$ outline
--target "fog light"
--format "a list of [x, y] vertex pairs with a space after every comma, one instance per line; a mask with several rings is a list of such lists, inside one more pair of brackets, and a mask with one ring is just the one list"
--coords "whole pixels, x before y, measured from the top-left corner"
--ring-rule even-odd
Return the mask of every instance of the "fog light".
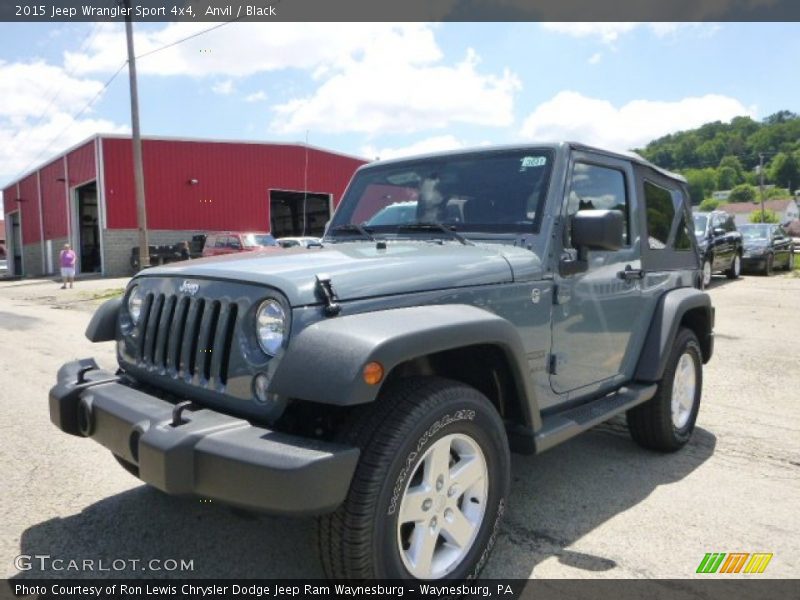
[[265, 404], [270, 400], [270, 394], [268, 393], [269, 377], [263, 373], [259, 373], [254, 379], [253, 383], [254, 393], [258, 402]]
[[370, 385], [376, 385], [382, 380], [384, 373], [383, 366], [378, 362], [373, 362], [375, 361], [366, 364], [363, 370], [363, 378], [366, 383]]

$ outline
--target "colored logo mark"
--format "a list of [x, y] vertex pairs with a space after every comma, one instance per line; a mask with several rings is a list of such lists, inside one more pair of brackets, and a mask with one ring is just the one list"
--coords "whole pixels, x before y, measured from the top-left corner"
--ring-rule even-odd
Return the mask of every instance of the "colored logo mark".
[[716, 573], [725, 574], [730, 574], [743, 573], [750, 574], [763, 573], [774, 555], [770, 553], [706, 553], [696, 570], [697, 573], [712, 574]]

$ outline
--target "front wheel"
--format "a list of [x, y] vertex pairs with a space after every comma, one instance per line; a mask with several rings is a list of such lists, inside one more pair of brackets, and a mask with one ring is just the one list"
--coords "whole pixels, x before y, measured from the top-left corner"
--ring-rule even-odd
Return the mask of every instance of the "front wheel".
[[702, 385], [702, 353], [696, 335], [690, 329], [681, 328], [678, 332], [661, 381], [653, 398], [627, 412], [627, 422], [632, 438], [640, 445], [646, 448], [664, 452], [673, 452], [684, 446], [689, 440], [694, 429], [701, 399]]
[[318, 526], [319, 548], [326, 576], [333, 578], [465, 579], [476, 576], [484, 566], [495, 541], [508, 494], [510, 462], [508, 442], [502, 420], [487, 398], [472, 387], [437, 377], [402, 379], [389, 384], [375, 404], [364, 408], [343, 431], [342, 441], [361, 447], [361, 456], [346, 501], [335, 513], [320, 518]]
[[765, 260], [764, 275], [768, 277], [773, 274], [774, 266], [774, 256], [770, 253]]
[[740, 277], [741, 271], [741, 257], [737, 252], [734, 257], [729, 268], [726, 272], [726, 276], [730, 279], [736, 279]]

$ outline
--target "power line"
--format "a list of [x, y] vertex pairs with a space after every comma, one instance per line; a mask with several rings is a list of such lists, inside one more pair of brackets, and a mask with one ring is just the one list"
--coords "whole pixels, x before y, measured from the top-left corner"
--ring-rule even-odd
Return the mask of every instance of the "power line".
[[[50, 141], [44, 149], [35, 156], [19, 173], [12, 181], [18, 180], [20, 176], [27, 172], [43, 155], [47, 153], [55, 142], [74, 125], [76, 120], [86, 112], [97, 100], [101, 95], [110, 85], [117, 76], [128, 63], [126, 59], [104, 84], [94, 97], [76, 113], [72, 116], [69, 123], [55, 136]], [[137, 59], [143, 58], [159, 52], [222, 27], [236, 21], [234, 20], [221, 23], [209, 28], [185, 37], [150, 51], [144, 53], [135, 57]], [[32, 127], [28, 128], [29, 131], [40, 124], [52, 104], [52, 100], [43, 113]], [[61, 87], [56, 95], [61, 92]], [[97, 32], [96, 28], [93, 35]]]
[[70, 117], [70, 122], [57, 135], [53, 137], [45, 148], [21, 170], [19, 174], [14, 180], [18, 179], [22, 175], [44, 155], [47, 153], [55, 142], [74, 125], [77, 119], [91, 107], [108, 87], [127, 64], [127, 59], [120, 66], [104, 84], [100, 90], [76, 113]]
[[[68, 80], [74, 75], [78, 67], [77, 65], [65, 73], [65, 80], [57, 90], [51, 97], [42, 113], [34, 124], [27, 129], [29, 131], [35, 129], [44, 119], [55, 101], [63, 90]], [[78, 48], [79, 50], [85, 47], [89, 47], [99, 31], [99, 27], [93, 27], [90, 31], [84, 38]]]
[[234, 19], [234, 20], [221, 23], [207, 29], [195, 33], [155, 49], [136, 56], [136, 59], [140, 59], [152, 55], [189, 40], [205, 34], [234, 22], [239, 19]]

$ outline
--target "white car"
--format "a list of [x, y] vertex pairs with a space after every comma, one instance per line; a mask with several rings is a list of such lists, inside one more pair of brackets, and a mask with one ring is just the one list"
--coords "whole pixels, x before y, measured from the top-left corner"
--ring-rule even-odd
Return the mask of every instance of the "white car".
[[320, 239], [315, 237], [285, 237], [277, 239], [278, 245], [283, 248], [302, 247], [307, 248], [311, 246], [320, 244]]

